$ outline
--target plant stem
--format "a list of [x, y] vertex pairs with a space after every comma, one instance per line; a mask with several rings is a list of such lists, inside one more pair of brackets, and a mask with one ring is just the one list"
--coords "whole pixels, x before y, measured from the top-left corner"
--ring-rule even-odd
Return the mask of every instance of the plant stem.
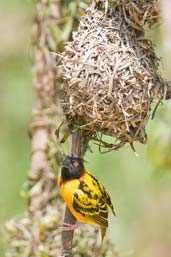
[[[62, 232], [62, 256], [65, 257], [73, 257], [72, 248], [73, 237], [74, 233], [74, 229], [68, 230], [63, 229]], [[81, 156], [82, 142], [82, 137], [81, 132], [79, 129], [75, 129], [73, 132], [72, 137], [71, 154], [75, 156], [79, 157]], [[63, 227], [64, 229], [67, 223], [67, 227], [70, 226], [74, 226], [76, 222], [76, 218], [74, 217], [66, 205], [64, 220]]]

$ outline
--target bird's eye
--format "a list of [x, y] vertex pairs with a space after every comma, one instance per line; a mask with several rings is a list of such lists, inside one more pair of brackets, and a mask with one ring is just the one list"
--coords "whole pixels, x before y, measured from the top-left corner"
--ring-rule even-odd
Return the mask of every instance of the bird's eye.
[[75, 167], [79, 166], [79, 162], [78, 161], [74, 161], [73, 164], [74, 168]]

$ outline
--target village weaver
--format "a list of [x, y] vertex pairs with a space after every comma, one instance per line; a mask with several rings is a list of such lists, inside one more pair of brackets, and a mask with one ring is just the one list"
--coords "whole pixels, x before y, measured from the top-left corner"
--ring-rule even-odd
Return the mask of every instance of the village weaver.
[[61, 174], [58, 178], [58, 185], [61, 190], [61, 194], [63, 198], [71, 212], [76, 218], [82, 222], [93, 224], [100, 225], [101, 229], [102, 241], [106, 233], [106, 229], [108, 226], [108, 205], [115, 216], [115, 213], [110, 197], [101, 182], [96, 178], [89, 172], [85, 170], [83, 159], [78, 157], [70, 156], [66, 156], [62, 163]]

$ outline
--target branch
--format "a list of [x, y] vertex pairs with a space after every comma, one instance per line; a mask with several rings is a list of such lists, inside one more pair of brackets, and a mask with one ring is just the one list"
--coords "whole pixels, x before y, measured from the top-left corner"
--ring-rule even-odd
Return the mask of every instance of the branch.
[[[72, 246], [74, 231], [74, 229], [68, 231], [64, 229], [65, 230], [62, 230], [62, 256], [72, 257], [73, 256], [72, 251]], [[81, 131], [78, 129], [77, 129], [73, 131], [72, 137], [71, 154], [73, 154], [75, 156], [79, 157], [81, 156], [82, 142], [82, 138]], [[68, 225], [66, 226], [74, 226], [76, 222], [76, 218], [74, 217], [66, 205], [64, 220], [63, 224], [63, 228], [65, 228], [66, 224]]]

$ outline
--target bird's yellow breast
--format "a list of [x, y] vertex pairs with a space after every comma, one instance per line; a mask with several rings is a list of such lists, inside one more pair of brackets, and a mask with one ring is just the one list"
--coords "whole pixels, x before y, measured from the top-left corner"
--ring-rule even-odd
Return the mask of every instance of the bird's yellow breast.
[[76, 191], [78, 190], [79, 184], [79, 180], [75, 179], [73, 179], [71, 180], [66, 182], [61, 185], [61, 194], [64, 200], [70, 209], [72, 206], [73, 196]]

